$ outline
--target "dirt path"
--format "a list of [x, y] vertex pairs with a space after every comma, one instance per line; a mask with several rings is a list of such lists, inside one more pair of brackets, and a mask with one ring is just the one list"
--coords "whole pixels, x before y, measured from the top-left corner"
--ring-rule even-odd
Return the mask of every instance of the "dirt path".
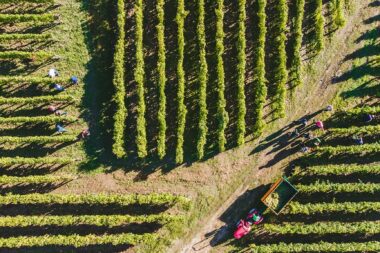
[[[273, 176], [279, 172], [290, 159], [283, 159], [281, 163], [272, 162], [276, 165], [271, 167], [271, 161], [277, 161], [278, 156], [287, 149], [279, 148], [275, 151], [269, 151], [272, 145], [268, 145], [268, 147], [258, 154], [256, 158], [259, 162], [250, 177], [246, 177], [245, 181], [211, 217], [207, 217], [198, 224], [203, 224], [196, 233], [186, 242], [178, 241], [172, 249], [172, 252], [192, 253], [196, 252], [201, 253], [210, 252], [214, 247], [230, 236], [235, 223], [229, 223], [221, 220], [221, 216], [225, 215], [231, 206], [252, 187], [262, 184], [270, 183], [273, 179]], [[338, 85], [332, 85], [331, 80], [342, 72], [345, 68], [349, 68], [344, 62], [344, 58], [351, 52], [361, 45], [354, 44], [357, 35], [366, 31], [366, 27], [362, 22], [377, 13], [376, 9], [367, 6], [374, 1], [365, 0], [360, 3], [361, 6], [356, 6], [356, 11], [347, 22], [346, 26], [335, 35], [331, 48], [326, 49], [320, 57], [326, 62], [320, 80], [305, 80], [305, 85], [311, 81], [318, 82], [314, 89], [311, 90], [310, 94], [317, 94], [317, 96], [313, 95], [307, 97], [306, 107], [300, 106], [296, 109], [292, 118], [295, 119], [310, 113], [312, 111], [305, 111], [305, 108], [323, 108], [333, 97], [337, 93]], [[290, 126], [283, 127], [282, 136], [290, 129]], [[334, 42], [340, 45], [333, 48]], [[224, 252], [221, 248], [217, 252]], [[270, 178], [264, 176], [270, 174]]]

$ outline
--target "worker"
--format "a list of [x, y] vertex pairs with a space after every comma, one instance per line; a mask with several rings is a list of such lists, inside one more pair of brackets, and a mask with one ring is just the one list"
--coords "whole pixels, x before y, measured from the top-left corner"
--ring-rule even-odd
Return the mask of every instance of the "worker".
[[333, 106], [332, 105], [328, 105], [325, 110], [326, 111], [333, 111]]
[[316, 147], [320, 145], [321, 144], [321, 140], [317, 137], [312, 140], [312, 144]]
[[86, 129], [84, 130], [79, 134], [77, 138], [79, 139], [77, 140], [84, 139], [85, 139], [90, 136], [90, 132], [89, 129]]
[[362, 137], [360, 136], [361, 137], [354, 136], [353, 138], [357, 145], [363, 145], [364, 143], [364, 141]]
[[308, 147], [304, 145], [301, 149], [301, 152], [306, 153], [310, 150], [309, 149]]
[[308, 122], [306, 118], [302, 118], [304, 119], [301, 119], [301, 123], [303, 127], [306, 127], [307, 126], [307, 122]]
[[89, 137], [90, 136], [90, 132], [89, 129], [86, 129], [81, 132], [81, 136], [83, 139]]
[[309, 132], [306, 133], [302, 136], [307, 139], [308, 140], [309, 140], [314, 136]]
[[52, 89], [56, 89], [55, 90], [60, 92], [65, 90], [64, 87], [59, 84], [53, 84], [50, 86]]
[[299, 132], [297, 128], [293, 131], [288, 133], [289, 138], [296, 137], [300, 136], [299, 135]]
[[364, 121], [367, 123], [371, 122], [374, 118], [374, 115], [368, 114], [367, 113], [364, 117]]
[[51, 68], [50, 70], [49, 68], [48, 75], [49, 77], [53, 78], [57, 76], [59, 76], [59, 74], [57, 70], [53, 68]]
[[67, 115], [67, 112], [60, 110], [56, 110], [55, 113], [56, 116], [60, 116]]
[[70, 82], [74, 85], [78, 84], [78, 78], [76, 76], [72, 76], [70, 79]]
[[320, 129], [324, 131], [324, 125], [322, 121], [318, 120], [319, 121], [316, 121], [315, 125]]
[[56, 113], [55, 112], [57, 109], [55, 106], [51, 105], [49, 106], [48, 107], [48, 111], [52, 113]]
[[48, 108], [48, 111], [55, 114], [56, 116], [60, 116], [67, 115], [67, 112], [66, 112], [62, 110], [58, 110], [58, 108], [52, 105], [51, 104]]
[[248, 233], [251, 229], [251, 224], [248, 222], [243, 221], [242, 224], [242, 225], [245, 231], [246, 230]]
[[260, 222], [258, 221], [262, 218], [261, 217], [258, 213], [254, 213], [252, 217], [252, 220], [255, 225], [257, 222]]
[[56, 129], [59, 134], [61, 134], [65, 132], [67, 132], [67, 130], [63, 127], [61, 123], [57, 123], [56, 125]]

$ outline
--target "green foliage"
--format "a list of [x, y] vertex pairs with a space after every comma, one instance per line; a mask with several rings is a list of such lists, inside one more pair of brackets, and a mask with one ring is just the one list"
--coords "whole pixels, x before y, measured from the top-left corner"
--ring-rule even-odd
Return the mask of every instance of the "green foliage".
[[46, 143], [55, 143], [72, 142], [77, 140], [77, 136], [75, 135], [57, 135], [53, 136], [24, 136], [20, 137], [16, 136], [0, 136], [0, 143], [2, 143], [6, 142], [14, 144], [29, 143], [37, 143], [41, 144]]
[[303, 204], [294, 201], [289, 204], [289, 208], [286, 212], [290, 214], [299, 214], [314, 215], [318, 214], [339, 213], [352, 214], [361, 213], [365, 213], [380, 210], [380, 202], [352, 202], [330, 203], [311, 203]]
[[274, 78], [273, 76], [275, 90], [274, 91], [273, 103], [274, 115], [275, 118], [281, 118], [285, 116], [285, 112], [286, 92], [287, 88], [286, 85], [288, 78], [288, 72], [286, 68], [286, 63], [287, 59], [286, 52], [286, 35], [288, 15], [288, 9], [286, 0], [279, 0], [277, 4], [274, 6], [274, 10], [277, 15], [275, 23], [273, 32], [276, 37], [273, 43], [276, 54], [275, 58], [276, 57], [273, 68]]
[[355, 192], [360, 193], [376, 193], [380, 192], [380, 184], [372, 183], [337, 183], [321, 182], [317, 182], [309, 185], [305, 185], [299, 184], [295, 187], [300, 191], [298, 192], [307, 193], [335, 193], [344, 192], [351, 193]]
[[34, 194], [17, 195], [9, 194], [0, 196], [0, 205], [21, 204], [58, 204], [62, 205], [69, 204], [80, 204], [95, 205], [93, 204], [109, 205], [113, 204], [122, 206], [147, 204], [148, 205], [169, 205], [182, 204], [187, 205], [190, 201], [184, 197], [167, 194], [151, 194], [147, 195], [139, 194], [95, 194], [79, 195], [69, 194], [65, 195], [55, 194], [44, 194], [32, 193]]
[[54, 79], [47, 77], [33, 77], [27, 76], [29, 77], [19, 76], [0, 76], [0, 85], [7, 85], [14, 84], [12, 85], [19, 84], [36, 84], [47, 85], [55, 83], [64, 83], [69, 81], [68, 79], [64, 78], [54, 78]]
[[52, 102], [68, 102], [73, 101], [73, 97], [69, 95], [59, 95], [51, 96], [53, 95], [50, 95], [46, 96], [26, 97], [9, 97], [11, 98], [5, 97], [0, 97], [0, 105], [3, 104], [22, 104], [22, 103], [26, 104], [30, 104], [34, 105], [43, 103]]
[[301, 51], [303, 35], [302, 29], [302, 25], [304, 18], [304, 16], [305, 0], [296, 0], [296, 14], [294, 28], [294, 44], [292, 45], [291, 58], [291, 76], [292, 86], [295, 87], [302, 85], [302, 66]]
[[18, 184], [16, 185], [25, 184], [48, 184], [61, 183], [62, 181], [66, 181], [74, 179], [74, 177], [70, 175], [55, 176], [51, 175], [39, 175], [27, 176], [19, 177], [3, 175], [4, 176], [0, 176], [0, 184], [3, 185], [13, 185]]
[[0, 217], [0, 227], [27, 227], [32, 226], [36, 227], [41, 226], [64, 226], [87, 225], [107, 227], [113, 227], [125, 225], [131, 223], [151, 223], [156, 222], [161, 224], [165, 224], [172, 221], [179, 221], [183, 220], [183, 216], [175, 216], [163, 213], [163, 214], [142, 215], [138, 216], [124, 215], [81, 215], [79, 216], [75, 215], [43, 216], [6, 216]]
[[325, 155], [334, 156], [340, 154], [350, 155], [353, 154], [376, 153], [380, 152], [380, 143], [371, 143], [373, 144], [369, 144], [350, 146], [341, 146], [333, 147], [329, 146], [323, 147], [318, 147], [315, 153], [310, 156], [319, 157]]
[[183, 163], [184, 154], [183, 153], [184, 135], [186, 120], [187, 109], [184, 102], [185, 90], [185, 74], [183, 65], [184, 59], [184, 47], [185, 43], [184, 32], [184, 25], [185, 19], [188, 13], [185, 9], [185, 5], [184, 0], [178, 0], [176, 20], [178, 28], [178, 60], [177, 67], [178, 89], [177, 95], [178, 105], [178, 118], [177, 135], [176, 158], [176, 163], [178, 164]]
[[279, 252], [283, 253], [306, 252], [376, 252], [380, 250], [380, 242], [376, 241], [372, 241], [361, 243], [356, 242], [346, 243], [336, 243], [324, 242], [323, 241], [316, 243], [285, 243], [261, 245], [258, 246], [253, 244], [251, 245], [251, 249], [258, 253], [268, 253]]
[[380, 125], [371, 125], [367, 126], [356, 127], [344, 128], [329, 128], [329, 135], [334, 136], [343, 136], [362, 135], [375, 135], [379, 133], [380, 131]]
[[353, 222], [349, 223], [336, 221], [338, 222], [318, 222], [310, 224], [295, 222], [276, 224], [264, 224], [264, 228], [271, 233], [286, 234], [300, 234], [304, 235], [315, 234], [353, 234], [357, 233], [364, 234], [371, 234], [380, 233], [380, 222], [378, 221]]
[[324, 27], [325, 23], [323, 15], [323, 1], [321, 0], [313, 0], [315, 5], [314, 7], [313, 20], [313, 24], [315, 31], [314, 38], [314, 49], [316, 53], [318, 53], [322, 50], [324, 49]]
[[237, 38], [238, 38], [237, 47], [238, 52], [237, 59], [238, 57], [237, 74], [238, 77], [237, 82], [238, 91], [237, 96], [237, 106], [238, 110], [237, 121], [237, 144], [238, 146], [242, 145], [245, 141], [246, 126], [245, 119], [246, 112], [245, 95], [245, 85], [246, 63], [246, 36], [245, 38], [246, 28], [245, 24], [246, 20], [246, 0], [238, 0], [238, 7], [239, 13], [238, 24], [239, 28]]
[[113, 154], [115, 154], [117, 158], [121, 158], [125, 156], [126, 152], [124, 147], [125, 131], [125, 122], [127, 115], [127, 111], [125, 103], [125, 99], [126, 93], [124, 83], [125, 74], [124, 70], [125, 52], [124, 44], [125, 38], [125, 5], [124, 0], [118, 0], [117, 3], [118, 12], [117, 17], [117, 26], [118, 36], [115, 47], [114, 60], [114, 71], [113, 84], [115, 89], [115, 93], [113, 99], [116, 105], [116, 111], [113, 117], [114, 121], [113, 138], [113, 143], [112, 150]]
[[55, 17], [51, 14], [0, 14], [0, 23], [22, 23], [20, 22], [26, 23], [37, 24], [46, 23], [50, 23], [54, 21]]
[[4, 157], [0, 158], [0, 165], [2, 166], [23, 165], [30, 165], [55, 164], [68, 164], [72, 162], [72, 158], [60, 157], [43, 157], [37, 158], [17, 157]]
[[145, 76], [144, 67], [144, 63], [143, 40], [143, 0], [137, 0], [134, 7], [135, 11], [136, 27], [135, 41], [136, 51], [136, 65], [134, 75], [137, 86], [138, 103], [137, 106], [137, 134], [136, 139], [137, 151], [138, 157], [142, 158], [146, 157], [147, 153], [146, 125], [145, 115], [146, 109], [145, 101], [144, 74]]
[[333, 0], [334, 4], [334, 10], [333, 21], [332, 21], [334, 25], [337, 29], [342, 27], [345, 25], [344, 8], [344, 4], [343, 0]]
[[379, 114], [380, 112], [380, 106], [364, 106], [366, 107], [358, 108], [351, 109], [345, 112], [347, 115], [352, 116], [359, 116], [363, 114]]
[[0, 37], [0, 42], [15, 41], [35, 41], [40, 42], [47, 41], [51, 39], [51, 34], [37, 34], [29, 33], [31, 34], [26, 33], [24, 34], [1, 34]]
[[265, 73], [265, 46], [267, 29], [266, 28], [266, 12], [265, 12], [267, 1], [265, 0], [258, 0], [258, 14], [257, 12], [258, 19], [258, 30], [257, 32], [259, 37], [257, 42], [259, 43], [256, 49], [256, 55], [257, 55], [254, 72], [256, 76], [254, 82], [255, 87], [254, 90], [254, 104], [255, 120], [253, 130], [254, 128], [254, 134], [257, 136], [261, 135], [265, 127], [265, 123], [263, 113], [263, 108], [265, 104], [267, 95], [267, 91]]
[[37, 4], [46, 3], [53, 4], [54, 2], [54, 0], [0, 0], [0, 4], [7, 4], [24, 3], [39, 3]]
[[216, 19], [216, 39], [215, 37], [216, 45], [217, 67], [217, 89], [218, 93], [217, 108], [217, 113], [218, 127], [217, 131], [218, 135], [218, 147], [220, 152], [223, 152], [225, 149], [226, 141], [225, 130], [228, 124], [229, 119], [228, 114], [226, 110], [225, 87], [225, 76], [223, 56], [224, 52], [224, 39], [225, 35], [223, 26], [224, 18], [224, 0], [217, 0]]
[[40, 61], [43, 60], [50, 58], [52, 58], [54, 55], [50, 53], [42, 51], [33, 52], [15, 51], [2, 51], [4, 52], [0, 52], [0, 59], [5, 60], [11, 60], [18, 59], [22, 60], [27, 59]]
[[165, 27], [164, 20], [165, 22], [164, 10], [165, 0], [158, 0], [156, 7], [158, 19], [158, 23], [156, 27], [157, 31], [158, 53], [158, 61], [157, 66], [159, 78], [158, 82], [159, 90], [159, 103], [158, 116], [159, 129], [157, 145], [157, 150], [159, 158], [162, 159], [166, 154], [166, 132], [167, 128], [166, 119], [166, 97], [165, 93], [166, 81], [166, 60], [165, 37]]
[[83, 236], [77, 235], [76, 234], [70, 235], [55, 235], [33, 236], [22, 236], [16, 237], [0, 238], [0, 248], [9, 248], [32, 247], [39, 247], [57, 245], [64, 246], [83, 247], [91, 245], [122, 245], [129, 244], [134, 245], [142, 243], [146, 243], [153, 240], [157, 240], [157, 235], [148, 234], [138, 235], [127, 233], [120, 233], [122, 234], [99, 235], [95, 235], [91, 234]]
[[199, 119], [198, 126], [199, 130], [197, 144], [197, 153], [198, 159], [202, 159], [204, 156], [204, 149], [207, 139], [207, 134], [208, 130], [207, 125], [207, 117], [208, 113], [206, 100], [207, 94], [208, 70], [207, 62], [206, 57], [206, 45], [205, 24], [205, 20], [204, 0], [198, 0], [198, 19], [197, 32], [199, 47], [200, 48], [199, 53], [200, 60], [198, 81], [199, 83]]
[[314, 176], [323, 175], [340, 175], [361, 174], [365, 175], [370, 174], [380, 174], [380, 165], [326, 165], [324, 166], [315, 166], [309, 167], [304, 171], [300, 174], [303, 175], [316, 175]]
[[19, 117], [0, 117], [0, 124], [4, 124], [4, 123], [8, 124], [21, 123], [49, 123], [68, 122], [73, 122], [77, 120], [77, 118], [68, 116], [63, 117], [61, 116], [39, 116], [33, 117], [21, 116]]

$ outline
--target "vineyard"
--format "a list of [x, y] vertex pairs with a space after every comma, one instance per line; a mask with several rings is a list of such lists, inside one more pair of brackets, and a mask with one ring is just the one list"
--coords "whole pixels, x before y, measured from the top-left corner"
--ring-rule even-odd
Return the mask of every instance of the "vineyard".
[[[340, 48], [338, 42], [351, 36], [359, 26], [352, 25], [370, 0], [294, 0], [187, 1], [183, 0], [99, 0], [89, 1], [67, 0], [0, 0], [0, 252], [174, 252], [192, 250], [184, 246], [203, 225], [209, 226], [209, 216], [226, 201], [236, 189], [250, 179], [262, 183], [275, 175], [258, 167], [272, 167], [272, 161], [284, 156], [276, 136], [291, 129], [284, 127], [285, 122], [306, 113], [300, 105], [308, 106], [308, 112], [328, 100], [318, 93], [320, 104], [312, 93], [324, 88], [330, 96], [336, 91], [324, 86], [327, 78], [333, 78], [331, 85], [366, 80], [362, 86], [352, 84], [339, 88], [344, 92], [334, 103], [334, 112], [319, 112], [328, 129], [310, 130], [322, 139], [322, 144], [297, 157], [293, 167], [285, 172], [300, 192], [279, 217], [267, 216], [252, 240], [232, 243], [232, 247], [238, 251], [277, 252], [333, 251], [338, 252], [380, 252], [379, 193], [380, 111], [377, 81], [379, 65], [377, 29], [356, 39], [366, 46], [363, 50], [331, 60]], [[338, 61], [349, 62], [360, 70], [341, 74], [336, 68]], [[256, 152], [264, 140], [264, 146], [278, 145], [273, 152]], [[361, 17], [364, 23], [373, 26], [379, 20], [376, 16], [369, 20]], [[365, 144], [356, 145], [358, 137], [364, 137]], [[347, 87], [355, 87], [354, 93]]]
[[[129, 160], [136, 158], [142, 160], [156, 158], [165, 162], [170, 161], [180, 164], [190, 160], [201, 160], [210, 154], [221, 152], [229, 148], [244, 144], [248, 135], [259, 137], [265, 129], [266, 121], [286, 117], [286, 108], [289, 98], [287, 90], [301, 86], [304, 74], [303, 65], [308, 64], [302, 57], [303, 45], [307, 42], [311, 46], [310, 55], [315, 56], [322, 52], [327, 38], [325, 34], [325, 19], [333, 20], [337, 30], [343, 27], [348, 2], [338, 1], [334, 6], [334, 12], [327, 12], [328, 6], [320, 1], [314, 1], [306, 6], [305, 1], [296, 1], [294, 6], [284, 1], [260, 1], [256, 4], [242, 0], [237, 1], [236, 11], [227, 9], [223, 0], [210, 5], [201, 0], [193, 4], [183, 1], [165, 3], [159, 0], [155, 4], [137, 0], [132, 6], [120, 0], [117, 3], [117, 37], [113, 62], [114, 70], [113, 81], [114, 89], [113, 100], [116, 110], [113, 116], [113, 154], [118, 158]], [[253, 34], [258, 43], [252, 56], [247, 54], [248, 35], [252, 37], [252, 32], [246, 25], [252, 18], [257, 24], [257, 33]], [[246, 67], [253, 67], [253, 95], [247, 85], [247, 73], [251, 70]], [[233, 15], [237, 28], [226, 33], [225, 24]], [[304, 36], [303, 23], [310, 22], [311, 30]], [[230, 51], [232, 46], [235, 55], [226, 56], [226, 48]], [[170, 14], [166, 15], [169, 10], [176, 11], [175, 18]], [[226, 35], [235, 37], [237, 39], [226, 39]], [[129, 29], [129, 23], [133, 24], [133, 28]], [[253, 64], [246, 63], [253, 60]]]
[[[86, 159], [84, 151], [86, 140], [81, 139], [81, 132], [89, 127], [81, 116], [81, 103], [84, 90], [81, 81], [84, 77], [78, 57], [86, 62], [86, 55], [80, 54], [75, 58], [70, 53], [78, 54], [73, 44], [77, 43], [78, 37], [72, 37], [64, 30], [65, 22], [69, 23], [68, 17], [59, 16], [72, 3], [58, 4], [51, 0], [24, 0], [20, 1], [0, 1], [0, 170], [0, 225], [1, 229], [0, 246], [2, 252], [74, 252], [82, 251], [111, 252], [125, 250], [136, 245], [143, 245], [147, 248], [161, 247], [165, 242], [164, 236], [169, 233], [165, 228], [170, 227], [173, 232], [186, 218], [185, 213], [190, 207], [189, 200], [183, 197], [166, 194], [123, 194], [111, 193], [65, 194], [51, 193], [56, 189], [83, 176], [77, 171], [81, 163]], [[55, 68], [60, 72], [58, 77], [47, 77], [50, 68]], [[62, 85], [63, 90], [53, 89], [55, 84]], [[141, 108], [144, 108], [143, 87], [141, 86], [142, 101]], [[143, 80], [136, 71], [136, 78], [143, 85]], [[80, 79], [78, 84], [72, 81], [72, 75]], [[144, 112], [142, 111], [140, 124], [144, 125]], [[59, 133], [57, 125], [64, 128], [63, 133]], [[144, 132], [140, 137], [143, 146]], [[71, 29], [76, 30], [75, 25]], [[161, 240], [157, 242], [159, 235]]]
[[[298, 161], [301, 167], [296, 167], [293, 171], [291, 178], [299, 192], [297, 196], [284, 213], [276, 217], [268, 217], [268, 221], [263, 224], [255, 233], [253, 237], [248, 239], [250, 243], [249, 249], [255, 252], [378, 252], [380, 248], [378, 241], [379, 229], [379, 174], [378, 143], [359, 145], [352, 143], [342, 146], [326, 146], [326, 144], [316, 148], [311, 154], [301, 157]], [[367, 130], [378, 126], [371, 122], [367, 126], [358, 127], [352, 126], [348, 123], [345, 127], [329, 129], [325, 137], [329, 142], [333, 140], [340, 141], [343, 135], [348, 140], [352, 134], [363, 134], [367, 140], [375, 133]], [[362, 120], [359, 116], [371, 111], [375, 116], [379, 115], [374, 105], [338, 113], [337, 117], [349, 119], [347, 122]], [[325, 163], [317, 165], [307, 165], [312, 158], [322, 159]], [[336, 157], [353, 155], [358, 154], [358, 158], [347, 158], [341, 161], [336, 159]], [[376, 158], [371, 162], [366, 162], [366, 157], [376, 154]]]
[[[379, 235], [380, 213], [379, 190], [380, 156], [378, 127], [379, 129], [379, 96], [370, 94], [364, 102], [361, 96], [356, 97], [349, 100], [349, 108], [340, 108], [332, 114], [325, 111], [326, 130], [324, 132], [311, 127], [311, 131], [322, 139], [321, 145], [315, 147], [309, 152], [292, 161], [292, 168], [287, 172], [290, 179], [298, 190], [298, 194], [281, 215], [275, 216], [267, 212], [267, 220], [254, 231], [251, 237], [244, 241], [235, 244], [235, 252], [244, 252], [248, 249], [253, 252], [380, 252]], [[357, 82], [367, 82], [366, 76], [360, 78]], [[378, 36], [368, 43], [378, 43]], [[342, 22], [339, 17], [335, 17], [338, 26]], [[363, 138], [364, 144], [356, 141], [359, 137]], [[341, 6], [341, 1], [336, 1], [336, 7]], [[377, 88], [379, 83], [374, 83], [372, 87]], [[372, 56], [377, 58], [378, 52]], [[371, 118], [366, 120], [370, 114]]]

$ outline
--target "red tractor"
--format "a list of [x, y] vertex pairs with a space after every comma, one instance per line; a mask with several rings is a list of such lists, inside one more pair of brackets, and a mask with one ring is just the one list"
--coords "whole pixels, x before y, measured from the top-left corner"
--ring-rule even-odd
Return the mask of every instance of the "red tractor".
[[279, 215], [287, 204], [294, 198], [298, 191], [288, 180], [285, 176], [276, 181], [264, 195], [261, 199], [261, 203], [258, 204], [255, 208], [250, 211], [245, 219], [240, 220], [237, 224], [237, 228], [234, 233], [234, 238], [239, 239], [246, 235], [251, 231], [251, 227], [253, 224], [258, 225], [264, 220], [262, 215], [268, 208], [277, 215]]
[[263, 218], [263, 217], [254, 207], [248, 214], [245, 220], [242, 219], [238, 222], [236, 231], [234, 233], [234, 237], [235, 239], [239, 239], [248, 234], [250, 231], [253, 224], [257, 225], [262, 222]]

